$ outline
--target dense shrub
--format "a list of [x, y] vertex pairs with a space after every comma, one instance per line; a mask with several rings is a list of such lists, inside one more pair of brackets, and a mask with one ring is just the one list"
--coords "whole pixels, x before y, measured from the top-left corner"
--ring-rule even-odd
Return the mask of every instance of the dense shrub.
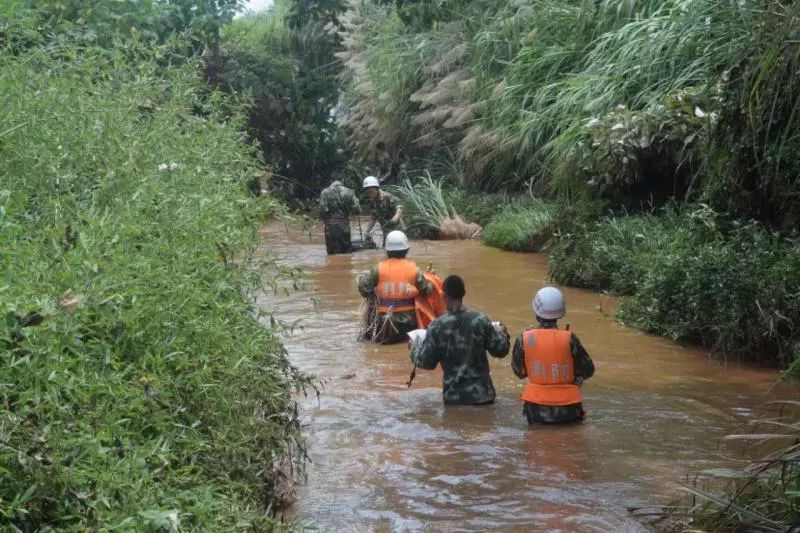
[[716, 213], [706, 207], [682, 211], [668, 210], [659, 216], [643, 215], [609, 219], [578, 227], [562, 233], [551, 255], [551, 275], [556, 282], [632, 295], [621, 304], [618, 316], [627, 323], [645, 330], [677, 339], [699, 342], [720, 351], [745, 354], [754, 359], [778, 359], [785, 364], [798, 338], [796, 325], [800, 320], [800, 248], [754, 223], [743, 225], [720, 219]]
[[244, 183], [260, 173], [245, 143], [240, 116], [220, 116], [218, 94], [197, 98], [197, 71], [190, 65], [163, 70], [156, 60], [160, 50], [149, 51], [129, 42], [124, 50], [50, 46], [28, 50], [24, 57], [0, 56], [0, 273], [0, 529], [107, 529], [142, 530], [182, 526], [198, 530], [226, 530], [270, 524], [265, 508], [273, 502], [273, 464], [298, 436], [289, 396], [297, 378], [273, 332], [261, 324], [250, 303], [261, 273], [250, 269], [247, 251], [256, 241], [256, 224], [278, 207], [266, 199], [249, 198]]

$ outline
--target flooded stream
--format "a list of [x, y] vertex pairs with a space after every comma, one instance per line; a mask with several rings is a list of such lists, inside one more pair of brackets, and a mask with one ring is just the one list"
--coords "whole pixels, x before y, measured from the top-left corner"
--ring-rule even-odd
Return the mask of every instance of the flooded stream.
[[[740, 429], [758, 406], [779, 394], [775, 372], [711, 360], [706, 352], [622, 327], [610, 317], [615, 300], [591, 291], [563, 288], [568, 309], [564, 323], [569, 323], [595, 362], [597, 374], [582, 387], [588, 416], [584, 425], [528, 428], [518, 398], [525, 382], [512, 375], [509, 357], [490, 360], [497, 402], [489, 407], [443, 407], [441, 396], [441, 371], [420, 371], [410, 391], [405, 384], [411, 369], [406, 345], [378, 346], [357, 341], [360, 298], [355, 288], [355, 277], [386, 256], [383, 251], [366, 251], [351, 255], [326, 256], [320, 229], [310, 235], [275, 222], [263, 229], [262, 253], [277, 253], [282, 263], [306, 270], [310, 290], [265, 298], [259, 303], [282, 321], [299, 325], [284, 341], [294, 365], [326, 382], [321, 396], [302, 401], [309, 449], [308, 482], [299, 489], [296, 516], [299, 522], [334, 531], [638, 531], [646, 529], [631, 517], [627, 508], [672, 502], [688, 475], [722, 465], [720, 437]], [[505, 323], [513, 337], [532, 322], [530, 298], [547, 280], [546, 255], [507, 253], [471, 241], [413, 242], [408, 257], [424, 267], [430, 262], [442, 277], [457, 272], [467, 284], [466, 306]]]

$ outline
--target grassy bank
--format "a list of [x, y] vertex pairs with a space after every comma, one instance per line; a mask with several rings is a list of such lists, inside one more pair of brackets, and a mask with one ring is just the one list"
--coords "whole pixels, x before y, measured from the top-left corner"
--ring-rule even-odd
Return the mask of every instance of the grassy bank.
[[268, 200], [249, 198], [244, 183], [260, 174], [243, 136], [240, 116], [220, 113], [220, 97], [199, 90], [197, 70], [190, 60], [170, 65], [170, 45], [97, 48], [90, 44], [33, 46], [33, 39], [17, 51], [0, 56], [0, 269], [0, 529], [102, 529], [147, 530], [178, 528], [204, 531], [269, 528], [268, 508], [274, 501], [275, 463], [298, 437], [290, 393], [298, 381], [275, 334], [257, 319], [250, 298], [262, 282], [247, 260], [261, 219], [279, 209]]

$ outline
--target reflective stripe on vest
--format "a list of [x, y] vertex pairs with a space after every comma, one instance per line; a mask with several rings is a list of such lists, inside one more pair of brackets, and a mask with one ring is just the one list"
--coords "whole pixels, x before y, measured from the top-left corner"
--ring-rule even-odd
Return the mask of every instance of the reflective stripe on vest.
[[387, 313], [390, 309], [394, 312], [401, 312], [414, 310], [414, 299], [419, 292], [416, 286], [417, 265], [413, 262], [405, 259], [390, 258], [380, 263], [378, 270], [378, 283], [375, 291], [378, 298], [378, 312]]
[[571, 332], [554, 329], [532, 329], [524, 332], [522, 336], [525, 361], [529, 382], [522, 393], [521, 400], [542, 405], [560, 406], [581, 403], [580, 389], [574, 383], [574, 364], [570, 347]]

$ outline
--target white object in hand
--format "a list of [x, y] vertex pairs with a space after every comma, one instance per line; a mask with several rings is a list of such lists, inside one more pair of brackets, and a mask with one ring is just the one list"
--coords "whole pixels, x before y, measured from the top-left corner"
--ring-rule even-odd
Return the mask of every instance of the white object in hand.
[[416, 344], [418, 342], [424, 341], [426, 336], [427, 330], [423, 329], [416, 329], [407, 333], [408, 336], [412, 344]]

